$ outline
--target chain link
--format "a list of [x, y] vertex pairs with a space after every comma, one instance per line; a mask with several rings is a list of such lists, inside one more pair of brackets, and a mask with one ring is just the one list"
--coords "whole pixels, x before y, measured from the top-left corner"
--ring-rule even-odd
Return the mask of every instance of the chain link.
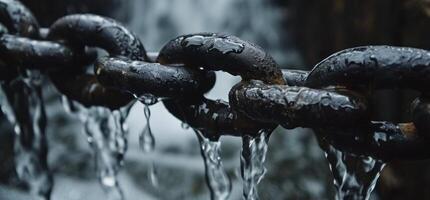
[[[70, 15], [59, 19], [48, 29], [39, 29], [37, 22], [26, 8], [16, 1], [2, 0], [0, 4], [8, 4], [0, 12], [1, 25], [0, 50], [1, 55], [0, 78], [4, 83], [16, 76], [20, 68], [40, 70], [49, 77], [60, 93], [86, 106], [100, 106], [117, 109], [130, 103], [134, 98], [150, 94], [162, 99], [169, 112], [195, 129], [203, 130], [206, 137], [216, 140], [222, 135], [255, 135], [261, 130], [273, 130], [278, 124], [288, 129], [299, 127], [313, 128], [320, 138], [343, 150], [362, 155], [370, 155], [383, 160], [430, 158], [430, 153], [427, 149], [430, 113], [426, 87], [430, 82], [430, 52], [420, 49], [385, 46], [370, 46], [347, 49], [334, 54], [322, 61], [311, 71], [281, 69], [272, 57], [259, 46], [231, 35], [212, 33], [203, 33], [184, 35], [172, 39], [157, 53], [147, 53], [140, 40], [122, 25], [112, 19], [90, 14]], [[372, 111], [368, 102], [372, 91], [387, 88], [405, 88], [417, 90], [423, 94], [412, 103], [412, 122], [400, 124], [372, 121]], [[203, 95], [212, 88], [215, 82], [215, 72], [219, 70], [240, 76], [242, 80], [229, 91], [229, 102], [208, 99]], [[96, 52], [94, 48], [103, 49], [108, 54]], [[93, 69], [91, 73], [87, 73], [88, 66]]]

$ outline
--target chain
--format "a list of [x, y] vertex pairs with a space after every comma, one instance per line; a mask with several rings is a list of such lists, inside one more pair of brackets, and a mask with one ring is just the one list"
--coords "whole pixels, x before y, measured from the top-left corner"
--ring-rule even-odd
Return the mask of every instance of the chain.
[[[203, 33], [183, 35], [170, 40], [158, 53], [147, 53], [141, 41], [121, 24], [109, 18], [87, 14], [71, 15], [60, 18], [47, 29], [40, 29], [29, 11], [16, 1], [2, 0], [0, 3], [8, 5], [0, 12], [0, 50], [1, 56], [0, 79], [5, 83], [13, 79], [24, 69], [37, 70], [48, 76], [59, 92], [87, 107], [102, 106], [115, 110], [149, 94], [162, 100], [169, 112], [195, 129], [201, 130], [206, 137], [216, 140], [222, 135], [245, 136], [255, 136], [262, 130], [272, 130], [280, 125], [288, 129], [302, 127], [314, 129], [317, 136], [342, 150], [361, 155], [372, 156], [382, 160], [405, 159], [422, 159], [430, 157], [428, 136], [430, 113], [426, 87], [430, 81], [430, 52], [420, 49], [385, 46], [367, 46], [343, 50], [330, 56], [319, 63], [310, 71], [281, 69], [272, 57], [259, 46], [231, 35], [212, 33]], [[368, 106], [372, 91], [387, 88], [406, 88], [416, 90], [423, 94], [411, 104], [412, 122], [396, 124], [389, 122], [372, 121], [372, 109]], [[209, 99], [204, 96], [215, 84], [215, 72], [220, 70], [241, 77], [241, 82], [232, 87], [229, 94], [229, 102]], [[95, 50], [102, 49], [107, 53]]]

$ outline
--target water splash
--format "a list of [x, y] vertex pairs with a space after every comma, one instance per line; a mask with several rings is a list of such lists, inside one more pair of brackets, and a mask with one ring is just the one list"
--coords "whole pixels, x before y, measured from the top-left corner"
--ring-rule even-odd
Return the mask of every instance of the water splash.
[[86, 109], [81, 109], [81, 120], [83, 120], [86, 135], [95, 157], [95, 163], [100, 183], [107, 194], [109, 200], [118, 200], [125, 199], [121, 188], [118, 182], [117, 175], [120, 168], [123, 164], [124, 156], [127, 149], [127, 136], [128, 132], [127, 127], [125, 124], [125, 120], [130, 110], [130, 105], [122, 109], [112, 111], [107, 108], [101, 107], [93, 107]]
[[336, 188], [336, 200], [368, 200], [376, 184], [380, 174], [385, 165], [384, 161], [377, 160], [367, 156], [358, 156], [345, 152], [339, 150], [327, 143], [328, 144], [321, 145], [325, 152], [326, 157], [329, 163], [329, 166], [334, 178], [334, 184]]
[[46, 124], [46, 115], [41, 90], [41, 78], [39, 73], [27, 71], [26, 73], [12, 81], [2, 85], [2, 90], [0, 96], [2, 110], [14, 127], [15, 135], [14, 147], [15, 157], [15, 167], [18, 177], [26, 186], [33, 195], [38, 196], [44, 199], [50, 199], [53, 182], [52, 176], [48, 168], [47, 159], [47, 155]]
[[266, 130], [260, 130], [256, 138], [249, 135], [244, 135], [242, 138], [241, 165], [241, 175], [243, 179], [243, 195], [244, 199], [249, 200], [255, 200], [259, 199], [257, 188], [258, 183], [261, 181], [267, 171], [264, 164], [266, 157], [268, 146], [268, 140], [270, 131]]
[[212, 200], [225, 200], [230, 196], [232, 187], [230, 179], [224, 170], [220, 155], [221, 145], [220, 141], [213, 141], [204, 136], [204, 135], [201, 131], [194, 129], [197, 136], [200, 144], [202, 157], [204, 161], [205, 168], [206, 180], [208, 186], [210, 190]]

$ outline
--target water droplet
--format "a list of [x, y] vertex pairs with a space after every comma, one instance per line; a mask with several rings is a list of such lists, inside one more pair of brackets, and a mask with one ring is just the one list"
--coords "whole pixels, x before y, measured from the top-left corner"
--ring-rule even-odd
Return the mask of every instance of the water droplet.
[[243, 195], [244, 199], [249, 200], [254, 200], [259, 199], [258, 195], [257, 186], [264, 176], [266, 171], [264, 164], [266, 157], [268, 146], [268, 139], [269, 131], [265, 130], [259, 130], [258, 136], [254, 137], [249, 135], [243, 135], [242, 139], [241, 164], [241, 173], [243, 180]]
[[182, 122], [181, 125], [182, 128], [186, 130], [190, 128], [189, 124], [185, 123], [187, 122]]
[[155, 162], [152, 162], [149, 168], [148, 173], [148, 177], [152, 186], [154, 187], [158, 187], [159, 183], [157, 174], [156, 167], [154, 163]]
[[201, 154], [205, 165], [206, 181], [211, 193], [211, 199], [223, 200], [227, 199], [230, 195], [232, 187], [230, 179], [223, 168], [221, 157], [220, 158], [221, 145], [219, 141], [212, 141], [207, 138], [198, 130], [194, 129], [195, 132], [199, 140], [201, 149]]
[[148, 106], [156, 104], [158, 102], [158, 98], [155, 96], [151, 94], [147, 93], [139, 96], [135, 95], [133, 96], [137, 99], [143, 104]]

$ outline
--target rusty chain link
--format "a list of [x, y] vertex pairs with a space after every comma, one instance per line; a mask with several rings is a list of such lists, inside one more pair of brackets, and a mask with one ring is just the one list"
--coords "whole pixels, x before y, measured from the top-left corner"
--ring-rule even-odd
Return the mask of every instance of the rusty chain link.
[[[428, 134], [430, 115], [429, 99], [426, 87], [430, 81], [430, 52], [419, 49], [384, 46], [370, 46], [347, 49], [334, 54], [317, 64], [312, 71], [281, 70], [275, 60], [259, 46], [230, 35], [214, 33], [203, 33], [183, 35], [171, 40], [156, 54], [147, 54], [140, 40], [131, 32], [114, 20], [90, 14], [70, 15], [59, 19], [48, 29], [39, 29], [37, 22], [26, 8], [15, 0], [1, 0], [0, 5], [5, 5], [0, 11], [1, 26], [0, 49], [1, 59], [0, 78], [4, 83], [16, 76], [21, 67], [38, 70], [46, 74], [61, 94], [86, 106], [103, 106], [116, 110], [143, 95], [150, 94], [162, 99], [165, 106], [173, 115], [194, 128], [200, 130], [210, 139], [217, 139], [222, 135], [256, 135], [261, 129], [272, 130], [279, 125], [289, 129], [300, 127], [312, 128], [320, 138], [343, 150], [362, 155], [370, 155], [383, 160], [402, 159], [422, 159], [430, 157]], [[412, 122], [398, 124], [372, 121], [372, 110], [368, 102], [372, 91], [386, 88], [407, 88], [417, 90], [423, 94], [412, 103]], [[229, 102], [208, 99], [203, 95], [213, 87], [217, 69], [239, 76], [243, 79], [229, 91]], [[107, 51], [107, 56], [95, 51], [94, 47]], [[88, 65], [94, 72], [87, 73]]]

